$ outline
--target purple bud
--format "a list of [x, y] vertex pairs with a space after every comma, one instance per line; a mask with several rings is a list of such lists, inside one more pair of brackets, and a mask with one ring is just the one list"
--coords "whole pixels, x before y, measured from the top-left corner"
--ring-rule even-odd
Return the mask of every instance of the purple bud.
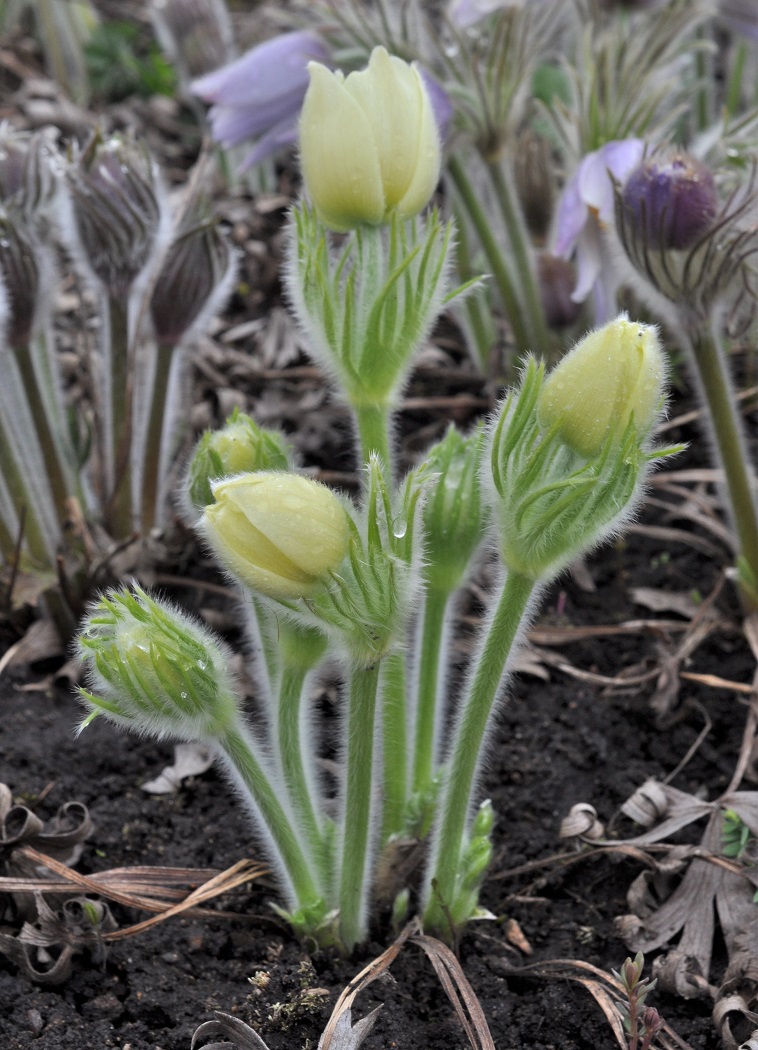
[[157, 342], [160, 346], [173, 347], [179, 344], [210, 310], [217, 307], [227, 291], [234, 268], [234, 262], [229, 242], [222, 234], [215, 220], [202, 216], [201, 207], [196, 206], [185, 220], [165, 256], [151, 296], [150, 309]]
[[650, 159], [644, 162], [629, 175], [622, 192], [622, 203], [639, 231], [650, 241], [652, 246], [679, 250], [689, 248], [710, 229], [717, 213], [718, 199], [713, 175], [700, 161], [686, 154], [678, 154], [667, 160]]
[[152, 258], [159, 230], [162, 226], [161, 190], [156, 166], [146, 149], [131, 138], [115, 136], [105, 140], [96, 134], [68, 168], [67, 174], [77, 237], [85, 260], [95, 276], [105, 287], [110, 295], [126, 295], [137, 277]]
[[9, 307], [5, 334], [6, 341], [11, 350], [28, 345], [31, 336], [39, 297], [39, 270], [31, 239], [26, 234], [21, 225], [4, 212], [0, 212], [0, 283], [4, 285]]

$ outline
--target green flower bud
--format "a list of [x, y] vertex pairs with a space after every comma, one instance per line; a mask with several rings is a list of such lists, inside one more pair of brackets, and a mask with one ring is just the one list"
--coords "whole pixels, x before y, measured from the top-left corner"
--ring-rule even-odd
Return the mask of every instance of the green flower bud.
[[494, 825], [494, 810], [491, 800], [487, 799], [480, 804], [472, 826], [472, 838], [482, 837], [486, 837], [490, 836]]
[[387, 222], [393, 210], [406, 219], [418, 214], [427, 204], [439, 179], [441, 156], [439, 134], [431, 102], [418, 69], [378, 47], [374, 48], [367, 69], [344, 76], [316, 62], [309, 63], [310, 81], [300, 119], [300, 147], [302, 172], [310, 196], [323, 223], [342, 232], [364, 224], [377, 225]]
[[431, 448], [424, 463], [430, 473], [439, 475], [437, 481], [431, 490], [424, 508], [423, 517], [426, 544], [424, 573], [430, 587], [444, 591], [452, 591], [460, 584], [470, 560], [484, 535], [485, 511], [482, 504], [479, 468], [483, 444], [483, 432], [479, 428], [472, 436], [465, 438], [451, 425], [444, 439]]
[[222, 564], [247, 586], [267, 596], [282, 600], [297, 599], [311, 594], [339, 568], [348, 550], [348, 517], [340, 501], [325, 485], [295, 474], [261, 472], [244, 474], [211, 485], [214, 503], [206, 508], [200, 525]]
[[92, 691], [80, 688], [80, 695], [94, 715], [102, 713], [117, 722], [158, 737], [168, 736], [189, 740], [201, 740], [219, 737], [236, 718], [236, 697], [228, 669], [227, 652], [208, 630], [164, 601], [155, 600], [138, 587], [107, 593], [91, 606], [78, 638], [79, 653], [86, 666]]
[[191, 504], [198, 513], [214, 501], [211, 483], [223, 477], [250, 472], [287, 470], [291, 467], [290, 457], [283, 437], [277, 432], [259, 427], [251, 417], [235, 409], [222, 428], [214, 431], [206, 431], [197, 442], [191, 458], [186, 481], [186, 490]]
[[492, 504], [499, 531], [501, 556], [507, 568], [535, 582], [551, 578], [573, 559], [619, 529], [628, 518], [640, 496], [651, 462], [681, 449], [651, 449], [649, 435], [663, 401], [664, 363], [654, 329], [621, 318], [583, 340], [545, 380], [544, 368], [529, 360], [519, 389], [509, 392], [490, 430], [488, 452]]
[[546, 429], [555, 427], [562, 441], [579, 454], [589, 459], [599, 455], [610, 438], [614, 441], [620, 441], [632, 419], [640, 440], [648, 435], [660, 411], [663, 402], [666, 364], [655, 327], [630, 321], [625, 313], [586, 336], [546, 378], [538, 402], [539, 423]]

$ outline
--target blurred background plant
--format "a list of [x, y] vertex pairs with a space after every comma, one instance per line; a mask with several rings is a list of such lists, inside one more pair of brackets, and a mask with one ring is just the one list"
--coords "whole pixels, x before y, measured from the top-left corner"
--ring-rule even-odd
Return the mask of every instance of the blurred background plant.
[[[167, 479], [175, 455], [186, 369], [186, 348], [228, 295], [235, 272], [234, 252], [214, 219], [198, 175], [178, 206], [170, 207], [158, 168], [146, 148], [129, 135], [91, 135], [86, 145], [61, 153], [46, 135], [15, 132], [7, 125], [0, 126], [0, 328], [5, 377], [0, 405], [3, 469], [0, 533], [3, 561], [38, 579], [40, 591], [47, 591], [64, 634], [70, 631], [86, 595], [88, 566], [106, 555], [114, 541], [123, 544], [163, 523], [170, 498]], [[71, 253], [97, 314], [98, 352], [93, 356], [92, 401], [88, 406], [66, 404], [55, 330], [54, 298], [58, 258], [63, 248]], [[69, 609], [49, 592], [55, 580], [65, 579]]]

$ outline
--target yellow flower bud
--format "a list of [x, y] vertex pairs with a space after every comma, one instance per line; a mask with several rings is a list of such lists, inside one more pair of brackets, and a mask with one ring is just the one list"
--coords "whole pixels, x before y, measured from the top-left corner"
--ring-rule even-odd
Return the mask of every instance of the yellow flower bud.
[[418, 69], [376, 46], [366, 70], [345, 76], [313, 61], [309, 64], [310, 82], [300, 119], [300, 154], [303, 177], [316, 211], [326, 225], [341, 232], [363, 224], [376, 225], [386, 222], [394, 210], [404, 219], [419, 213], [429, 201], [439, 178], [441, 158], [440, 140], [432, 105]]
[[216, 503], [206, 507], [201, 526], [222, 563], [239, 579], [256, 591], [278, 599], [293, 599], [309, 595], [327, 575], [338, 568], [347, 553], [348, 527], [347, 513], [337, 497], [325, 485], [298, 475], [274, 472], [257, 472], [219, 481], [211, 486]]
[[538, 418], [543, 429], [558, 425], [559, 437], [572, 449], [588, 459], [598, 455], [610, 436], [621, 439], [632, 416], [638, 437], [643, 440], [651, 428], [661, 407], [666, 373], [666, 364], [655, 326], [630, 321], [625, 313], [588, 335], [575, 346], [545, 380], [538, 402]]

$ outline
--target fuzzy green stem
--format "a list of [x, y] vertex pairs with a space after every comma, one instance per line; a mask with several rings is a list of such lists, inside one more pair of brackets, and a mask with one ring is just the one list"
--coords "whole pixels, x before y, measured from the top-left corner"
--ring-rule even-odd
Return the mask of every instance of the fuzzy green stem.
[[339, 899], [339, 927], [341, 940], [346, 950], [351, 950], [362, 938], [365, 932], [365, 904], [367, 889], [367, 859], [372, 815], [371, 811], [376, 703], [380, 666], [379, 662], [367, 668], [355, 668], [351, 671], [347, 732], [346, 769], [345, 778], [343, 828], [341, 851]]
[[382, 684], [383, 802], [382, 842], [386, 842], [392, 835], [399, 833], [403, 830], [407, 800], [407, 721], [405, 653], [395, 650], [389, 654], [383, 662]]
[[522, 303], [529, 340], [526, 346], [520, 348], [530, 350], [535, 353], [547, 352], [549, 342], [543, 306], [536, 277], [533, 259], [527, 241], [526, 233], [519, 207], [514, 197], [512, 181], [505, 177], [499, 160], [488, 161], [487, 167], [497, 198], [506, 228], [522, 293]]
[[[733, 524], [736, 531], [739, 553], [749, 567], [754, 579], [758, 579], [758, 510], [755, 493], [756, 480], [751, 470], [742, 436], [736, 400], [733, 396], [724, 349], [720, 345], [713, 325], [704, 325], [691, 328], [689, 335], [690, 346], [701, 389], [706, 401], [719, 457], [723, 468]], [[746, 603], [752, 604], [751, 598], [745, 594]]]
[[432, 838], [430, 877], [425, 890], [424, 924], [426, 928], [451, 934], [445, 912], [455, 900], [467, 819], [471, 806], [471, 796], [486, 729], [502, 682], [507, 660], [536, 582], [513, 571], [506, 575], [494, 613], [487, 627], [481, 650], [469, 678], [459, 717], [456, 725], [448, 762], [439, 817]]
[[329, 879], [329, 865], [321, 826], [313, 805], [313, 785], [309, 784], [303, 759], [301, 728], [301, 709], [303, 694], [308, 672], [304, 666], [285, 663], [282, 671], [277, 710], [277, 745], [283, 773], [293, 811], [306, 839], [310, 856], [315, 859], [318, 867], [322, 886], [327, 887]]
[[365, 466], [368, 461], [372, 452], [377, 453], [385, 467], [391, 470], [393, 463], [390, 452], [389, 429], [389, 410], [387, 406], [379, 404], [354, 404], [353, 407], [358, 427], [362, 462]]
[[450, 593], [442, 589], [430, 588], [425, 595], [421, 628], [415, 715], [415, 729], [412, 786], [413, 793], [424, 792], [430, 787], [437, 759], [435, 754], [437, 717], [437, 701], [440, 677], [440, 659], [444, 658], [443, 641], [446, 614]]
[[290, 883], [298, 906], [309, 907], [319, 900], [320, 896], [311, 866], [303, 851], [301, 843], [279, 798], [255, 753], [255, 745], [248, 728], [240, 722], [227, 730], [219, 742], [223, 752], [249, 792], [275, 846], [282, 866]]
[[37, 379], [30, 346], [28, 344], [16, 347], [15, 355], [25, 394], [38, 439], [49, 484], [59, 521], [62, 523], [68, 515], [66, 503], [71, 493], [61, 458], [59, 445], [51, 428], [47, 410]]
[[131, 409], [129, 336], [128, 327], [128, 299], [109, 297], [107, 307], [110, 335], [110, 412], [111, 432], [106, 436], [113, 473], [112, 478], [113, 491], [108, 493], [107, 508], [107, 522], [111, 535], [117, 539], [128, 537], [133, 529], [130, 452], [131, 438]]
[[503, 303], [518, 349], [525, 350], [530, 346], [530, 334], [525, 324], [514, 279], [492, 231], [491, 219], [487, 215], [468, 177], [464, 164], [457, 157], [453, 156], [448, 160], [447, 168], [463, 207], [474, 227], [483, 249]]
[[175, 347], [159, 345], [156, 349], [155, 371], [144, 446], [141, 511], [143, 532], [147, 533], [156, 522], [158, 514], [158, 501], [161, 481], [159, 476], [166, 405], [170, 374]]

